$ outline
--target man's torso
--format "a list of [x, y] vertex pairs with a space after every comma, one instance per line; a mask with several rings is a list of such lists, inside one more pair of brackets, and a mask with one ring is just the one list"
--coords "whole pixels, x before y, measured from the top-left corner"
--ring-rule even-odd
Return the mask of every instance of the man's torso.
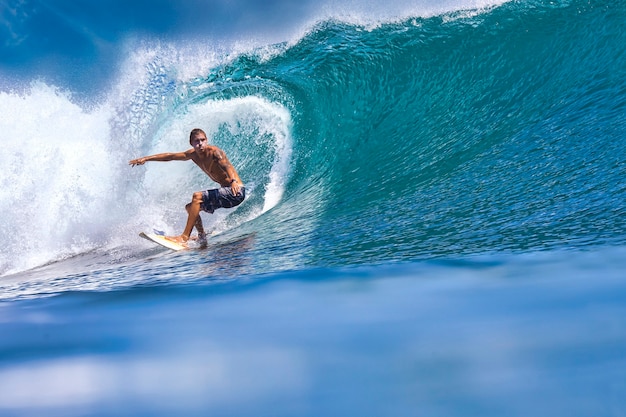
[[225, 166], [231, 165], [224, 152], [216, 147], [212, 146], [203, 152], [194, 152], [192, 159], [212, 180], [224, 187], [230, 186], [228, 174], [225, 169]]

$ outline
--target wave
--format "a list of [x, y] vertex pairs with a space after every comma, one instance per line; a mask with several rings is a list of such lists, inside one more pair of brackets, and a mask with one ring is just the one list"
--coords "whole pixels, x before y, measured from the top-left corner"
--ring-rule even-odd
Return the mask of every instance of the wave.
[[71, 92], [34, 82], [25, 93], [0, 93], [3, 134], [0, 161], [3, 167], [0, 232], [9, 239], [0, 259], [0, 273], [10, 273], [74, 254], [131, 244], [136, 231], [152, 226], [171, 231], [183, 227], [183, 207], [193, 191], [208, 188], [206, 177], [189, 164], [171, 162], [130, 169], [127, 160], [145, 154], [184, 149], [190, 128], [202, 127], [213, 142], [225, 150], [251, 190], [249, 201], [236, 210], [211, 217], [211, 227], [234, 234], [256, 233], [260, 256], [269, 259], [280, 251], [284, 265], [340, 265], [452, 255], [624, 243], [623, 169], [626, 97], [624, 3], [574, 1], [552, 2], [511, 2], [481, 10], [451, 7], [444, 12], [397, 14], [386, 19], [331, 18], [318, 22], [292, 41], [221, 51], [199, 43], [141, 43], [131, 51], [106, 99], [79, 104]]

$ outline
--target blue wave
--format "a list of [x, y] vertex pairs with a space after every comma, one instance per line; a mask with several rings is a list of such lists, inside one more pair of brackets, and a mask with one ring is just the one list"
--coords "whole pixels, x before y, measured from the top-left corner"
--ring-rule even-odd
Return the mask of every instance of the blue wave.
[[[51, 127], [70, 122], [78, 131], [70, 141], [62, 129], [49, 142], [82, 147], [83, 132], [105, 124], [109, 130], [99, 129], [98, 150], [107, 156], [88, 162], [99, 169], [96, 175], [77, 177], [85, 162], [72, 159], [76, 151], [56, 150], [56, 159], [40, 158], [21, 165], [9, 154], [1, 157], [9, 168], [5, 186], [14, 197], [1, 202], [8, 213], [0, 228], [10, 238], [9, 249], [0, 261], [1, 271], [13, 270], [26, 257], [29, 267], [67, 256], [58, 243], [75, 248], [69, 255], [127, 241], [127, 230], [156, 221], [145, 211], [165, 213], [158, 221], [174, 226], [185, 219], [180, 208], [192, 190], [207, 187], [201, 174], [171, 167], [129, 172], [126, 161], [140, 154], [186, 146], [184, 138], [192, 123], [210, 131], [211, 140], [226, 150], [253, 191], [247, 206], [217, 223], [232, 236], [255, 233], [259, 259], [271, 259], [280, 251], [286, 269], [292, 265], [331, 266], [509, 251], [519, 252], [623, 243], [626, 231], [623, 184], [625, 152], [620, 142], [626, 131], [626, 62], [623, 2], [581, 1], [554, 2], [513, 2], [482, 10], [455, 11], [379, 20], [329, 19], [320, 21], [295, 40], [231, 50], [200, 50], [197, 43], [132, 49], [119, 65], [117, 86], [105, 101], [102, 114], [90, 113], [88, 105], [76, 117], [73, 95], [34, 88], [27, 110], [2, 126], [5, 132], [18, 131], [31, 114], [64, 105], [60, 118], [46, 110], [43, 122]], [[111, 21], [91, 25], [94, 38], [116, 40], [145, 5], [133, 5], [119, 27]], [[61, 3], [45, 8], [69, 27], [91, 22], [95, 8], [81, 21]], [[49, 234], [25, 255], [21, 237], [34, 227]], [[9, 209], [16, 204], [36, 210], [30, 216], [41, 220], [34, 225]], [[301, 9], [283, 12], [292, 19], [279, 28], [287, 31], [308, 13]], [[19, 30], [2, 51], [20, 51]], [[0, 99], [10, 110], [22, 99], [7, 94]], [[54, 197], [35, 192], [43, 182]], [[160, 32], [158, 18], [144, 30]], [[183, 36], [193, 27], [178, 29]], [[74, 201], [90, 201], [86, 208]]]
[[[273, 224], [272, 234], [295, 240], [315, 220], [305, 245], [312, 245], [316, 261], [325, 264], [355, 263], [501, 251], [526, 251], [558, 247], [573, 248], [623, 242], [626, 231], [623, 182], [625, 153], [621, 143], [626, 131], [626, 62], [623, 6], [607, 2], [527, 3], [514, 2], [480, 14], [455, 13], [429, 18], [413, 18], [372, 28], [332, 21], [321, 23], [309, 35], [268, 62], [243, 57], [223, 69], [230, 94], [237, 94], [237, 73], [278, 85], [294, 104], [295, 168], [288, 193]], [[302, 226], [292, 227], [301, 218]]]

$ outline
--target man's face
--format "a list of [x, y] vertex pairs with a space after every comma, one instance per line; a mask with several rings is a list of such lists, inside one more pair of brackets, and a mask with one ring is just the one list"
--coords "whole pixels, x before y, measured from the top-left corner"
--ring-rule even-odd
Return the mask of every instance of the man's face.
[[191, 139], [190, 143], [193, 148], [197, 151], [200, 151], [204, 150], [207, 145], [207, 136], [201, 133], [196, 135]]

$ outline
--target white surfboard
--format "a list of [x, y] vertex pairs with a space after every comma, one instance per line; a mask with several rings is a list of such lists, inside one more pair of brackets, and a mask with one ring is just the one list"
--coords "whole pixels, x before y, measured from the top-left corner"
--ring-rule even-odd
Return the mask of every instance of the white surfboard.
[[158, 244], [169, 249], [177, 251], [188, 249], [188, 246], [174, 242], [165, 238], [165, 236], [153, 233], [148, 233], [142, 232], [138, 235], [143, 238]]

